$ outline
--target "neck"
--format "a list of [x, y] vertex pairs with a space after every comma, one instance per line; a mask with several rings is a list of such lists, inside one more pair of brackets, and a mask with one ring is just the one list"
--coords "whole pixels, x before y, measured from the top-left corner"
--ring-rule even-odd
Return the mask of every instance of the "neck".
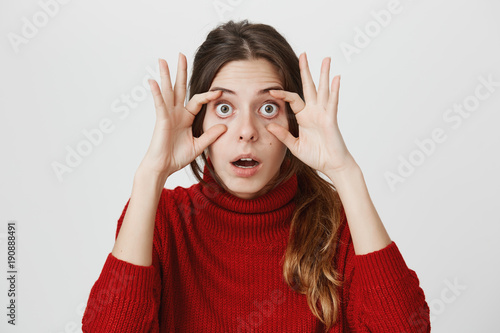
[[204, 186], [200, 183], [195, 186], [195, 192], [194, 203], [197, 209], [191, 212], [195, 222], [200, 224], [200, 228], [205, 228], [205, 232], [210, 233], [217, 241], [229, 246], [260, 246], [269, 247], [270, 242], [287, 241], [290, 222], [295, 208], [295, 196], [297, 192], [297, 178], [294, 173], [287, 181], [283, 181], [263, 195], [253, 199], [242, 199], [224, 190], [213, 178], [205, 165], [203, 179], [209, 186]]

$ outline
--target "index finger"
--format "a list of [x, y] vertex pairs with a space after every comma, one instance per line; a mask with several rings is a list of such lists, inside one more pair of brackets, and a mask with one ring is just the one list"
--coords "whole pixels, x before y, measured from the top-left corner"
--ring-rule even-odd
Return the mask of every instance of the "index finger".
[[209, 91], [204, 93], [196, 94], [195, 94], [187, 104], [186, 106], [186, 110], [192, 114], [194, 117], [198, 114], [201, 109], [202, 105], [207, 103], [214, 99], [216, 99], [220, 95], [222, 91], [220, 90], [216, 90], [214, 91]]

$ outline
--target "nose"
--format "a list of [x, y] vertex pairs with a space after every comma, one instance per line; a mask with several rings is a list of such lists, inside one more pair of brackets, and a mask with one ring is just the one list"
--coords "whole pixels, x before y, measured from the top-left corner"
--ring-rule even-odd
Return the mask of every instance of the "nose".
[[257, 120], [253, 118], [255, 118], [249, 110], [246, 110], [249, 112], [244, 112], [240, 113], [237, 135], [238, 135], [240, 141], [256, 141], [258, 138]]

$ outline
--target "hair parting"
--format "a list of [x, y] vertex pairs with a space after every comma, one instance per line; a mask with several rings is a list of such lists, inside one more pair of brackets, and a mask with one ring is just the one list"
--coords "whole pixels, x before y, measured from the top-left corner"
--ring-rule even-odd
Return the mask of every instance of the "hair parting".
[[[342, 204], [334, 185], [323, 179], [317, 171], [300, 161], [287, 149], [285, 158], [280, 168], [280, 173], [263, 190], [272, 189], [296, 174], [298, 183], [297, 194], [295, 198], [296, 207], [291, 220], [288, 244], [282, 259], [284, 280], [294, 291], [306, 295], [308, 305], [313, 314], [325, 325], [327, 332], [338, 320], [340, 305], [340, 293], [343, 280], [334, 266], [334, 260], [338, 245], [339, 230], [345, 216]], [[298, 58], [285, 38], [271, 26], [263, 24], [249, 23], [247, 19], [236, 23], [232, 20], [218, 26], [208, 33], [206, 40], [199, 47], [195, 53], [189, 85], [189, 100], [196, 94], [208, 91], [213, 80], [219, 70], [228, 62], [242, 60], [265, 59], [275, 67], [285, 90], [297, 93], [300, 97], [304, 98]], [[193, 137], [198, 137], [203, 133], [202, 124], [207, 109], [204, 104], [192, 123]], [[286, 103], [286, 113], [291, 134], [298, 138], [298, 123], [288, 103]], [[202, 185], [209, 186], [203, 179], [202, 168], [195, 159], [189, 166]], [[222, 181], [217, 175], [204, 151], [200, 156], [213, 178], [222, 186]]]

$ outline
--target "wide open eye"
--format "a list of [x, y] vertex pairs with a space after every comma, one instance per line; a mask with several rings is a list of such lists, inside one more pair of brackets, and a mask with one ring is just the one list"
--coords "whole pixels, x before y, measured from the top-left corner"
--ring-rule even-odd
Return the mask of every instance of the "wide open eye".
[[277, 104], [271, 103], [265, 103], [261, 109], [263, 114], [267, 117], [271, 116], [271, 117], [275, 115], [279, 111], [279, 107]]
[[216, 104], [216, 111], [220, 116], [224, 117], [231, 113], [232, 112], [232, 108], [229, 104], [221, 102], [221, 103]]

